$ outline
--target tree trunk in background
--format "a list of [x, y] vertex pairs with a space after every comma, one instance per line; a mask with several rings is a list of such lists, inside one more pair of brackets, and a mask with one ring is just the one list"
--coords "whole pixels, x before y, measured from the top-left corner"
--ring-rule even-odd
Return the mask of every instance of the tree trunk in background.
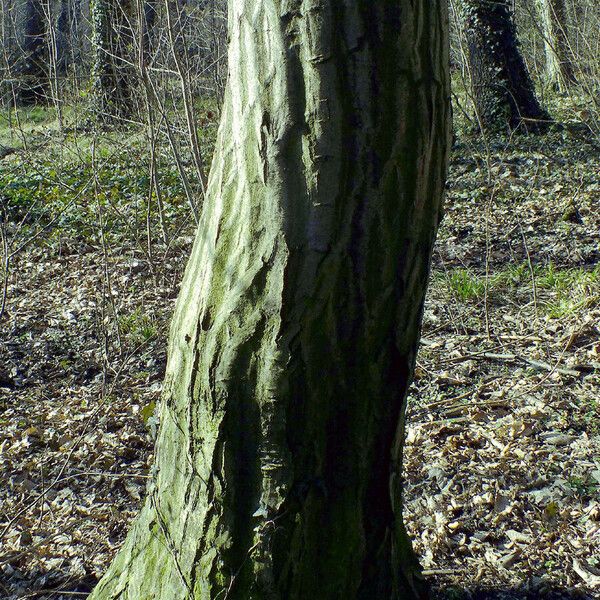
[[72, 40], [71, 23], [71, 0], [61, 0], [56, 3], [56, 8], [53, 14], [56, 40], [55, 57], [57, 73], [62, 76], [66, 74], [71, 61], [71, 44]]
[[549, 82], [558, 89], [564, 91], [576, 82], [571, 52], [567, 32], [567, 12], [564, 0], [538, 0], [538, 5], [543, 27], [546, 58], [546, 71]]
[[74, 67], [74, 71], [79, 78], [88, 79], [92, 61], [90, 60], [91, 50], [90, 41], [92, 36], [91, 27], [91, 10], [90, 3], [86, 0], [71, 0], [71, 19], [70, 32], [71, 60]]
[[141, 25], [142, 51], [142, 58], [147, 64], [150, 59], [153, 43], [158, 11], [157, 0], [142, 0], [141, 7], [142, 5]]
[[22, 30], [22, 36], [17, 37], [22, 46], [22, 55], [19, 59], [15, 72], [17, 80], [17, 103], [24, 106], [47, 103], [49, 99], [48, 48], [46, 37], [47, 25], [47, 20], [41, 0], [25, 0], [22, 6], [23, 13]]
[[227, 12], [227, 4], [226, 0], [211, 0], [210, 5], [207, 9], [209, 15], [208, 19], [209, 33], [209, 49], [207, 58], [211, 62], [207, 65], [207, 69], [211, 74], [211, 78], [213, 82], [215, 94], [218, 100], [219, 105], [222, 103], [225, 89], [227, 68], [225, 57], [226, 55], [225, 50], [227, 46], [226, 32]]
[[449, 142], [449, 73], [445, 0], [293, 0], [230, 0], [229, 80], [215, 155], [201, 221], [173, 319], [154, 470], [145, 505], [117, 558], [90, 597], [94, 600], [311, 600], [412, 600], [425, 594], [401, 514], [401, 465], [405, 400], [415, 360], [432, 247], [440, 217]]
[[114, 118], [126, 118], [131, 113], [133, 84], [135, 76], [135, 56], [131, 53], [136, 41], [132, 28], [136, 12], [133, 0], [91, 0], [91, 39], [94, 61], [92, 77], [93, 99], [93, 110], [98, 120], [112, 122]]
[[534, 86], [520, 51], [517, 37], [511, 0], [460, 0], [460, 6], [468, 48], [468, 59], [474, 103], [480, 125], [485, 130], [499, 130], [514, 129], [524, 124], [529, 129], [539, 129], [544, 127], [550, 119], [549, 115], [541, 106], [535, 95]]
[[4, 108], [13, 104], [13, 83], [16, 40], [14, 24], [14, 0], [0, 0], [0, 42], [1, 46], [0, 65], [0, 86], [1, 104]]

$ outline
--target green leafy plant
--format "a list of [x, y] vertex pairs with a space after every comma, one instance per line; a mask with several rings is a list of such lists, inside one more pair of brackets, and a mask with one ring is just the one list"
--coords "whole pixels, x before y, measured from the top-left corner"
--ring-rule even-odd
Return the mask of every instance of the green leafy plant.
[[157, 336], [157, 329], [154, 320], [149, 316], [141, 311], [141, 309], [138, 309], [126, 315], [122, 315], [119, 319], [119, 330], [134, 344], [139, 344], [152, 339]]
[[485, 292], [485, 279], [476, 275], [466, 269], [456, 269], [450, 273], [448, 281], [450, 290], [462, 300], [465, 301], [480, 298]]
[[576, 492], [576, 494], [582, 498], [591, 498], [597, 495], [600, 491], [600, 485], [593, 479], [589, 476], [582, 477], [580, 476], [570, 476], [567, 481], [568, 485]]

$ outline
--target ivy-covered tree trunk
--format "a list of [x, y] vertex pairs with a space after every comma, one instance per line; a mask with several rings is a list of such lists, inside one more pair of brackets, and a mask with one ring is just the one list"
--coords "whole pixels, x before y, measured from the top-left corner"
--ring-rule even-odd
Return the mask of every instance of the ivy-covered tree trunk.
[[90, 14], [91, 18], [91, 43], [94, 56], [92, 74], [93, 113], [99, 121], [111, 121], [115, 118], [126, 118], [131, 112], [133, 98], [132, 94], [135, 75], [134, 65], [136, 60], [132, 52], [135, 40], [132, 28], [136, 14], [134, 0], [91, 0]]
[[449, 142], [449, 76], [445, 0], [230, 0], [229, 80], [203, 214], [173, 319], [154, 470], [145, 505], [116, 559], [91, 596], [92, 600], [375, 600], [410, 600], [426, 595], [401, 513], [401, 471], [405, 399], [415, 360], [432, 247], [440, 217]]
[[47, 20], [43, 5], [41, 0], [24, 0], [22, 7], [22, 36], [18, 37], [22, 45], [22, 53], [17, 62], [15, 74], [18, 81], [16, 97], [17, 103], [24, 106], [47, 103], [49, 98], [49, 88], [48, 67], [49, 63], [48, 46], [46, 37], [47, 27]]
[[548, 113], [542, 108], [535, 94], [534, 86], [520, 51], [514, 19], [512, 0], [460, 0], [460, 6], [468, 48], [467, 54], [472, 88], [473, 99], [480, 127], [489, 130], [498, 130], [514, 129], [522, 125], [531, 130], [541, 130], [550, 120]]
[[550, 84], [563, 91], [576, 83], [571, 50], [567, 33], [567, 12], [564, 0], [538, 0], [539, 10], [543, 27], [546, 59], [546, 73]]

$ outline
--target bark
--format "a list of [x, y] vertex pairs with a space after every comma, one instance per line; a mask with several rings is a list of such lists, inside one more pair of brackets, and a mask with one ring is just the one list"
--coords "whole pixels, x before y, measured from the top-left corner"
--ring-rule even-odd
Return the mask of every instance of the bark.
[[523, 124], [529, 130], [543, 129], [550, 119], [549, 115], [541, 106], [536, 96], [532, 80], [520, 52], [511, 0], [461, 0], [461, 10], [468, 47], [468, 59], [474, 103], [480, 127], [486, 130], [496, 130], [515, 129]]
[[155, 35], [155, 29], [158, 11], [157, 0], [142, 0], [142, 12], [140, 25], [142, 41], [142, 46], [141, 50], [142, 54], [142, 59], [147, 64], [150, 59]]
[[308, 600], [409, 600], [426, 595], [401, 514], [401, 465], [405, 399], [415, 360], [432, 246], [440, 216], [449, 142], [449, 78], [446, 3], [442, 0], [264, 0], [232, 0], [230, 6], [229, 79], [207, 197], [173, 319], [154, 470], [145, 505], [115, 561], [90, 597], [94, 600]]
[[53, 21], [53, 26], [55, 27], [56, 45], [54, 49], [55, 54], [54, 59], [56, 63], [56, 70], [59, 75], [65, 75], [71, 62], [71, 40], [72, 36], [71, 27], [71, 0], [61, 0], [56, 3], [56, 8]]
[[48, 57], [48, 49], [46, 37], [47, 20], [44, 11], [41, 0], [26, 0], [23, 5], [22, 54], [16, 68], [16, 75], [18, 80], [17, 101], [22, 106], [47, 103], [49, 98]]
[[13, 105], [13, 79], [14, 75], [13, 71], [14, 65], [16, 59], [15, 55], [16, 39], [14, 23], [14, 15], [15, 11], [14, 0], [0, 0], [0, 41], [1, 45], [0, 64], [0, 100], [3, 107]]
[[549, 82], [558, 89], [564, 91], [577, 82], [575, 77], [571, 51], [567, 33], [567, 12], [564, 0], [537, 0], [543, 28], [546, 58], [546, 72]]
[[135, 75], [135, 57], [131, 52], [135, 43], [135, 37], [132, 28], [136, 12], [133, 0], [92, 0], [90, 11], [91, 15], [91, 40], [94, 59], [92, 78], [93, 98], [93, 109], [97, 120], [112, 122], [114, 118], [127, 118], [131, 112], [133, 98], [132, 94]]
[[86, 72], [89, 77], [90, 69], [94, 62], [89, 59], [92, 54], [90, 41], [92, 37], [91, 24], [91, 10], [90, 2], [86, 0], [70, 0], [71, 4], [71, 23], [69, 28], [70, 32], [71, 61], [73, 65], [75, 73], [80, 76]]

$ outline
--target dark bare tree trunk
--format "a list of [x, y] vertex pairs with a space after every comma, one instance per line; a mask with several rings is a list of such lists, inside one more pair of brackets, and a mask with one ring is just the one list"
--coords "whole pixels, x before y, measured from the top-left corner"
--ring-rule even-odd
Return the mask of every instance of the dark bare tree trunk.
[[564, 0], [538, 0], [538, 4], [543, 27], [546, 57], [546, 71], [549, 82], [558, 89], [565, 90], [577, 83], [574, 70], [572, 55], [567, 33], [567, 12]]
[[48, 48], [46, 37], [47, 27], [47, 20], [41, 0], [26, 0], [24, 5], [23, 24], [22, 53], [16, 71], [18, 82], [17, 103], [24, 106], [47, 103], [49, 98], [49, 80], [48, 67], [49, 63]]
[[449, 142], [449, 77], [446, 3], [442, 0], [295, 0], [231, 0], [230, 9], [229, 81], [203, 215], [173, 320], [154, 471], [144, 507], [117, 558], [92, 595], [92, 600], [411, 600], [426, 595], [401, 513], [401, 472], [405, 400], [415, 361], [432, 247], [440, 217]]
[[480, 126], [486, 130], [498, 130], [515, 129], [523, 124], [529, 130], [543, 129], [550, 120], [548, 113], [542, 108], [536, 96], [532, 80], [520, 52], [512, 6], [512, 0], [461, 0], [461, 9], [468, 48], [468, 59], [474, 104]]
[[148, 61], [152, 48], [158, 11], [158, 0], [142, 0], [141, 30], [143, 60]]
[[61, 76], [65, 75], [71, 62], [71, 50], [72, 36], [71, 25], [72, 21], [71, 8], [71, 0], [61, 0], [57, 3], [53, 21], [55, 29], [55, 37], [56, 41], [54, 50], [55, 54], [56, 71]]
[[0, 0], [0, 42], [1, 46], [0, 63], [0, 84], [1, 106], [5, 107], [13, 105], [14, 100], [14, 67], [16, 59], [16, 51], [15, 12], [16, 14], [15, 0]]

